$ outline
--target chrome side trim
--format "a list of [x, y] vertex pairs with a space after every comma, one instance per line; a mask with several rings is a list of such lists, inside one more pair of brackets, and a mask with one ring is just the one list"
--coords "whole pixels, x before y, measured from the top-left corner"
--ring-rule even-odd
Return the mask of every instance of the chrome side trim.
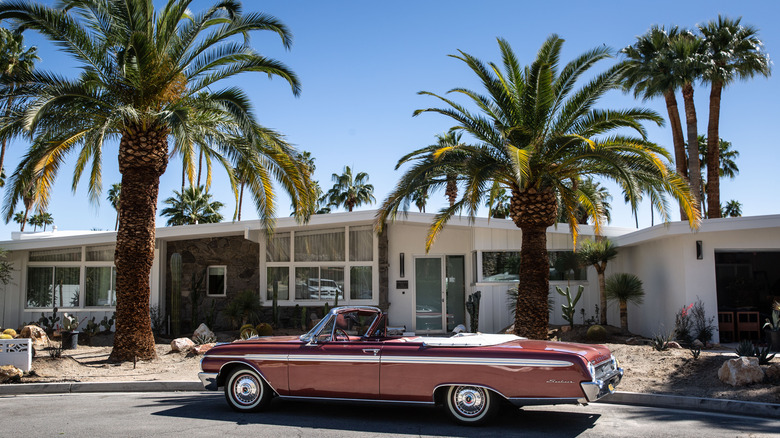
[[452, 357], [430, 357], [408, 356], [386, 356], [382, 355], [381, 363], [412, 364], [430, 364], [453, 365], [473, 365], [496, 366], [513, 366], [536, 367], [568, 367], [574, 364], [568, 361], [533, 359], [497, 358], [474, 358]]
[[508, 399], [513, 405], [520, 407], [522, 406], [539, 405], [572, 404], [579, 404], [582, 399], [574, 397], [575, 398], [510, 398]]
[[358, 355], [290, 355], [288, 361], [291, 362], [347, 362], [374, 363], [380, 363], [380, 356]]
[[298, 400], [333, 401], [358, 402], [404, 404], [434, 405], [432, 402], [393, 400], [367, 399], [344, 398], [322, 397], [293, 396], [292, 396], [279, 396], [281, 399]]
[[437, 390], [444, 387], [461, 386], [470, 386], [482, 388], [488, 390], [497, 394], [503, 398], [508, 399], [504, 394], [493, 388], [488, 386], [478, 384], [468, 383], [446, 383], [437, 385], [432, 392], [435, 394]]
[[286, 361], [289, 355], [285, 354], [247, 354], [245, 355], [209, 355], [208, 358], [227, 359], [249, 360], [262, 361]]

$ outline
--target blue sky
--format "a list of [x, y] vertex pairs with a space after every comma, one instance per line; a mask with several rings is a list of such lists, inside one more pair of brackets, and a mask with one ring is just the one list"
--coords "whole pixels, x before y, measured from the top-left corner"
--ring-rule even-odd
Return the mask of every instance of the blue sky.
[[[693, 27], [722, 15], [743, 18], [743, 23], [756, 26], [770, 56], [780, 56], [780, 4], [773, 1], [740, 2], [728, 1], [582, 2], [460, 1], [244, 1], [245, 10], [258, 10], [275, 16], [289, 26], [294, 36], [293, 48], [285, 52], [275, 34], [255, 34], [252, 43], [259, 52], [283, 62], [298, 74], [303, 87], [300, 97], [294, 97], [285, 81], [260, 75], [242, 75], [224, 85], [239, 85], [249, 93], [261, 123], [282, 133], [300, 149], [310, 151], [317, 161], [315, 177], [326, 191], [331, 185], [331, 173], [340, 173], [345, 165], [368, 173], [379, 204], [402, 174], [393, 170], [398, 158], [411, 150], [434, 142], [434, 136], [450, 128], [450, 120], [433, 113], [412, 117], [413, 110], [438, 105], [434, 98], [416, 95], [421, 89], [441, 94], [454, 87], [479, 88], [472, 73], [463, 63], [447, 56], [461, 50], [486, 61], [499, 61], [497, 37], [507, 38], [523, 64], [530, 63], [543, 40], [554, 32], [566, 39], [562, 56], [565, 62], [587, 50], [603, 44], [616, 50], [630, 44], [654, 24]], [[741, 153], [738, 163], [740, 174], [733, 180], [722, 180], [721, 200], [738, 199], [743, 205], [743, 215], [778, 214], [779, 193], [770, 182], [780, 160], [780, 150], [770, 137], [778, 121], [779, 71], [773, 77], [735, 83], [723, 91], [720, 134]], [[61, 169], [49, 210], [59, 229], [114, 229], [115, 213], [103, 195], [100, 206], [88, 203], [84, 179], [74, 193], [71, 189], [74, 157]], [[36, 34], [26, 34], [26, 44], [38, 46], [41, 61], [37, 67], [68, 75], [76, 72], [67, 56]], [[641, 102], [615, 91], [601, 101], [600, 107], [621, 108], [644, 105], [667, 117], [662, 100]], [[221, 212], [229, 221], [236, 206], [223, 171], [214, 171], [213, 196], [227, 205]], [[173, 159], [161, 181], [159, 203], [180, 186], [181, 163]], [[104, 188], [120, 180], [116, 160], [117, 144], [107, 144], [104, 153]], [[612, 226], [635, 227], [634, 219], [614, 188]], [[706, 133], [709, 88], [700, 86], [695, 91], [700, 133]], [[5, 168], [11, 172], [24, 152], [25, 141], [11, 143]], [[671, 148], [670, 128], [648, 126], [651, 140]], [[650, 208], [645, 204], [639, 212], [639, 227], [650, 226]], [[19, 224], [0, 224], [0, 240], [7, 240]], [[435, 211], [444, 199], [443, 193], [433, 194], [428, 211]], [[252, 205], [244, 204], [242, 219], [257, 218]], [[282, 198], [279, 203], [279, 216], [289, 215], [289, 200]], [[196, 1], [192, 9], [197, 10], [209, 2]], [[608, 68], [610, 61], [595, 66], [596, 70]], [[158, 217], [157, 226], [163, 226], [166, 219]]]

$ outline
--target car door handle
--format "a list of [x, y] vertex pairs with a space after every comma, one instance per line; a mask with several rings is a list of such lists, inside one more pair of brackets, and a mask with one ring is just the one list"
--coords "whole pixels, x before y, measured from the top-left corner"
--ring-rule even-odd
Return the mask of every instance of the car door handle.
[[365, 353], [373, 353], [374, 357], [375, 356], [379, 353], [380, 349], [363, 349], [362, 351]]

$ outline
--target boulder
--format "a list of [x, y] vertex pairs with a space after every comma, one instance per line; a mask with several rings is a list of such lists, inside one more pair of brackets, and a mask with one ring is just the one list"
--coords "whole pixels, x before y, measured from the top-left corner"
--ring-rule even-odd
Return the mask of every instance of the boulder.
[[678, 342], [674, 341], [670, 341], [667, 343], [667, 347], [671, 349], [680, 349], [682, 348], [680, 344]]
[[206, 354], [204, 353], [214, 347], [217, 343], [206, 343], [208, 344], [203, 344], [199, 345], [194, 348], [194, 352], [199, 355]]
[[44, 348], [48, 346], [49, 340], [44, 329], [36, 325], [28, 325], [24, 326], [20, 333], [19, 338], [28, 338], [32, 340], [33, 347], [38, 348]]
[[628, 345], [646, 345], [647, 343], [644, 339], [636, 337], [630, 337], [624, 342]]
[[18, 381], [24, 375], [22, 370], [11, 365], [7, 365], [5, 366], [0, 366], [0, 383], [4, 383], [15, 380]]
[[692, 342], [692, 346], [696, 348], [702, 349], [705, 348], [705, 345], [701, 340], [697, 339]]
[[727, 360], [721, 367], [718, 372], [718, 376], [721, 381], [732, 386], [742, 386], [760, 382], [764, 379], [764, 372], [759, 365], [757, 357], [743, 357]]
[[770, 365], [765, 369], [765, 374], [768, 380], [774, 384], [780, 384], [780, 364], [774, 363]]
[[176, 352], [187, 352], [195, 347], [195, 343], [191, 339], [187, 338], [176, 338], [171, 343], [171, 351]]
[[192, 340], [195, 341], [204, 337], [212, 339], [216, 339], [215, 334], [207, 327], [205, 323], [201, 323], [195, 331], [192, 336]]

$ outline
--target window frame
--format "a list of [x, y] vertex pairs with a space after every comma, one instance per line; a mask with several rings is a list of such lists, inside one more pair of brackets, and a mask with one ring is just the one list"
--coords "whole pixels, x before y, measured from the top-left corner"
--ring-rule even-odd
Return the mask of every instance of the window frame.
[[[206, 297], [220, 298], [219, 297], [223, 298], [227, 296], [227, 288], [228, 272], [227, 265], [208, 265], [206, 269]], [[211, 289], [210, 285], [211, 277], [210, 272], [211, 268], [223, 268], [223, 281], [222, 294], [214, 294], [210, 293]]]

